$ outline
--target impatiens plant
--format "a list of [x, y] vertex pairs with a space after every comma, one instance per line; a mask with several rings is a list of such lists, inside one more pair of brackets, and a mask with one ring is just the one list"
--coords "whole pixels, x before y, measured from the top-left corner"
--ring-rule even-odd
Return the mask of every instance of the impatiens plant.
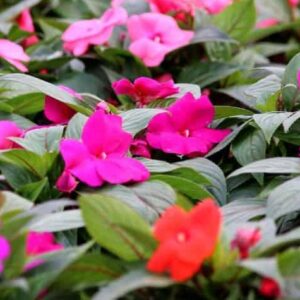
[[281, 0], [101, 0], [2, 0], [0, 4], [0, 300], [62, 299], [95, 300], [161, 300], [202, 299], [207, 300], [300, 299], [300, 198], [300, 112], [300, 41], [299, 34], [300, 14], [299, 1]]

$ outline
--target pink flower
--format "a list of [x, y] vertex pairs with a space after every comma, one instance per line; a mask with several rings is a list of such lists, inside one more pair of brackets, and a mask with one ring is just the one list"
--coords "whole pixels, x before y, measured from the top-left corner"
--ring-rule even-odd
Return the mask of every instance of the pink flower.
[[140, 162], [132, 158], [126, 157], [133, 137], [122, 129], [122, 120], [120, 116], [105, 114], [104, 110], [98, 110], [89, 118], [83, 129], [82, 138], [82, 142], [74, 139], [66, 139], [61, 142], [60, 149], [62, 155], [65, 162], [65, 169], [81, 181], [90, 186], [95, 187], [101, 186], [104, 182], [108, 182], [112, 184], [119, 184], [132, 181], [137, 182], [143, 181], [149, 178], [149, 172]]
[[197, 1], [200, 2], [203, 6], [204, 9], [210, 14], [216, 14], [220, 13], [226, 8], [233, 3], [233, 0], [201, 0]]
[[145, 140], [141, 138], [139, 139], [135, 139], [131, 144], [130, 150], [131, 152], [134, 156], [138, 156], [147, 158], [151, 158], [150, 148], [146, 140]]
[[64, 171], [58, 179], [56, 183], [56, 188], [60, 191], [66, 193], [70, 193], [75, 190], [78, 184], [78, 183], [75, 178], [71, 174], [69, 171]]
[[29, 256], [34, 256], [47, 253], [50, 252], [61, 250], [64, 248], [63, 245], [57, 243], [56, 244], [54, 235], [52, 233], [44, 232], [43, 233], [35, 232], [32, 231], [28, 233], [26, 241], [26, 254]]
[[185, 155], [204, 155], [209, 152], [213, 145], [222, 141], [230, 132], [228, 129], [220, 130], [208, 128], [208, 125], [213, 121], [214, 115], [214, 108], [207, 96], [203, 96], [199, 99], [195, 99], [191, 93], [187, 93], [185, 96], [178, 100], [168, 108], [168, 110], [153, 117], [148, 126], [146, 138], [151, 147], [162, 150], [167, 153], [171, 153]]
[[122, 5], [124, 1], [125, 0], [112, 0], [111, 2], [111, 6], [114, 7], [118, 7]]
[[[26, 255], [29, 257], [33, 257], [51, 252], [62, 250], [64, 248], [63, 245], [57, 243], [56, 244], [54, 235], [52, 233], [44, 232], [43, 233], [35, 232], [32, 231], [28, 233], [26, 241]], [[38, 266], [43, 263], [43, 259], [37, 259], [33, 259], [25, 265], [24, 271], [28, 271]]]
[[23, 48], [19, 45], [6, 39], [0, 39], [0, 58], [2, 58], [8, 62], [16, 68], [22, 72], [24, 72], [28, 71], [27, 67], [22, 63], [24, 62], [29, 62], [30, 59], [28, 55], [24, 52]]
[[[32, 18], [29, 9], [24, 9], [17, 19], [18, 20], [16, 20], [20, 28], [21, 29], [30, 33], [34, 33], [36, 31], [35, 30]], [[26, 48], [35, 44], [39, 41], [36, 35], [32, 35], [24, 40], [22, 43], [25, 48]]]
[[298, 0], [289, 0], [289, 5], [292, 7], [297, 7], [298, 6], [300, 1]]
[[202, 9], [206, 10], [209, 14], [216, 14], [221, 12], [228, 6], [232, 4], [233, 0], [147, 0], [150, 4], [152, 11], [166, 14], [167, 13], [173, 13], [171, 14], [177, 13], [174, 17], [181, 19], [181, 14], [183, 13], [194, 16], [196, 9]]
[[62, 35], [62, 39], [64, 43], [64, 49], [69, 52], [76, 56], [84, 55], [87, 52], [90, 45], [100, 45], [106, 43], [109, 39], [112, 33], [115, 26], [125, 24], [127, 17], [127, 13], [125, 9], [121, 7], [118, 7], [109, 9], [104, 13], [100, 19], [81, 20], [70, 25], [67, 29]]
[[[49, 96], [46, 96], [45, 99], [44, 116], [50, 121], [56, 124], [58, 124], [67, 123], [72, 117], [76, 112], [76, 111], [67, 105], [58, 100], [55, 99]], [[63, 90], [67, 92], [71, 95], [79, 99], [80, 100], [82, 100], [82, 96], [72, 89], [66, 86], [60, 85], [59, 87]]]
[[261, 233], [260, 229], [256, 228], [254, 229], [239, 229], [236, 234], [234, 239], [232, 240], [231, 244], [231, 248], [234, 249], [238, 249], [240, 254], [240, 259], [244, 259], [249, 257], [250, 248], [255, 246], [261, 239]]
[[4, 266], [3, 264], [6, 259], [10, 256], [11, 250], [9, 242], [2, 236], [0, 236], [0, 275], [3, 272]]
[[117, 95], [125, 95], [129, 96], [138, 103], [138, 106], [142, 107], [148, 104], [157, 99], [162, 99], [174, 94], [178, 93], [179, 89], [174, 84], [173, 80], [166, 81], [161, 83], [153, 79], [145, 77], [140, 77], [132, 83], [127, 79], [122, 79], [113, 83], [112, 87]]
[[256, 28], [261, 29], [267, 28], [277, 25], [279, 22], [280, 21], [274, 18], [268, 18], [260, 21], [256, 24]]
[[166, 54], [178, 48], [188, 44], [194, 35], [194, 32], [180, 29], [175, 21], [172, 17], [156, 13], [146, 13], [139, 15], [135, 15], [129, 18], [128, 23], [128, 30], [131, 41], [129, 48], [131, 52], [142, 60], [147, 66], [152, 67], [158, 66], [163, 61]]
[[13, 148], [18, 147], [14, 142], [9, 139], [9, 138], [14, 137], [20, 137], [23, 135], [24, 131], [17, 126], [17, 124], [12, 121], [0, 121], [0, 150], [4, 150]]

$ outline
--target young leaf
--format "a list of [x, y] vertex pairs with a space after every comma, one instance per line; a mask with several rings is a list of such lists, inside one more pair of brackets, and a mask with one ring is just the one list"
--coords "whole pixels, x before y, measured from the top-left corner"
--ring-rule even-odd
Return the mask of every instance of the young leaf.
[[79, 199], [82, 215], [88, 231], [91, 235], [99, 244], [124, 260], [131, 261], [142, 260], [148, 258], [151, 254], [155, 246], [155, 242], [151, 234], [150, 226], [133, 210], [130, 207], [113, 197], [107, 196], [100, 194], [82, 194]]

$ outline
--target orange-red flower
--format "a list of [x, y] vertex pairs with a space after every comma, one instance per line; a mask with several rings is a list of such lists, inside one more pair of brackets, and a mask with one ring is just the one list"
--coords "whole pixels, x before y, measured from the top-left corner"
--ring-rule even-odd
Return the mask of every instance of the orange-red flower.
[[156, 223], [154, 227], [154, 235], [160, 244], [147, 265], [148, 270], [152, 272], [160, 273], [168, 271], [174, 281], [184, 281], [192, 277], [195, 273], [199, 271], [204, 260], [212, 256], [219, 236], [221, 221], [221, 212], [217, 205], [210, 199], [206, 199], [193, 208], [190, 212], [186, 212], [181, 208], [177, 206], [173, 206], [166, 210], [160, 219]]

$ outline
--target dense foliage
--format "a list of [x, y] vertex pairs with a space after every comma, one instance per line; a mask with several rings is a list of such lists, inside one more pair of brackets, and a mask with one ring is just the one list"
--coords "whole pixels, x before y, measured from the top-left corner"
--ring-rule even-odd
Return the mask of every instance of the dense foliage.
[[113, 300], [174, 299], [300, 299], [300, 157], [300, 12], [297, 1], [282, 0], [39, 0], [1, 0], [0, 8], [0, 300], [47, 299]]

